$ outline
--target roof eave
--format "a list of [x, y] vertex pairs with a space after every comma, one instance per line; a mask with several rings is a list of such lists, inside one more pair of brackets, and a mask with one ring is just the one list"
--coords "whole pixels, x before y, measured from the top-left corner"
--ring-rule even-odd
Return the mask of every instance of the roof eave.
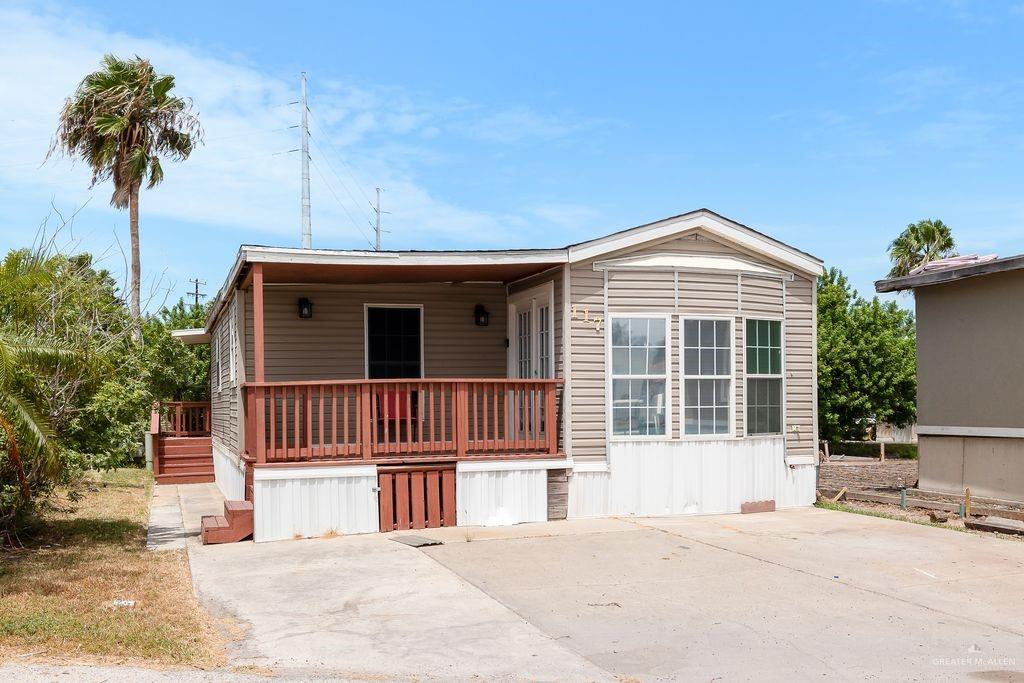
[[875, 290], [879, 293], [910, 290], [920, 287], [951, 282], [974, 277], [1015, 270], [1024, 269], [1024, 254], [971, 265], [945, 269], [894, 278], [887, 278], [875, 282]]

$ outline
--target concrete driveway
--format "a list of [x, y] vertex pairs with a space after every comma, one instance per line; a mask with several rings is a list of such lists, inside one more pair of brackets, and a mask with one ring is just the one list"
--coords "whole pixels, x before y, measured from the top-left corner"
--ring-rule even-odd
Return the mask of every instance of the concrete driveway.
[[986, 680], [1008, 680], [1024, 666], [1024, 543], [845, 513], [808, 509], [757, 515], [625, 520], [588, 520], [488, 529], [457, 529], [415, 533], [444, 539], [446, 544], [418, 550], [394, 542], [389, 535], [191, 548], [193, 574], [201, 597], [250, 626], [233, 654], [233, 663], [269, 666], [283, 674], [399, 678], [575, 680], [639, 679], [762, 680], [820, 677], [930, 680], [975, 674]]

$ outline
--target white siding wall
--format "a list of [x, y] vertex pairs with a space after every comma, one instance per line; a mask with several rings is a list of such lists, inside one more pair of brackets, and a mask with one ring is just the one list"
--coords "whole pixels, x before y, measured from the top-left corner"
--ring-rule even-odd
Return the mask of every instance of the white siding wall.
[[507, 469], [496, 463], [459, 462], [457, 466], [456, 499], [458, 526], [484, 526], [507, 525], [529, 522], [547, 521], [547, 463], [540, 461], [526, 462], [508, 463]]
[[[603, 514], [648, 516], [729, 513], [739, 512], [742, 502], [774, 500], [778, 508], [812, 505], [815, 495], [815, 465], [788, 466], [785, 459], [783, 437], [758, 437], [722, 441], [626, 442], [612, 443], [608, 473], [588, 472], [573, 475], [569, 505], [570, 517], [599, 516]], [[600, 509], [599, 502], [606, 499], [609, 503], [605, 510]]]
[[377, 477], [375, 466], [336, 467], [257, 468], [254, 474], [254, 541], [258, 542], [341, 534], [379, 532], [378, 500], [376, 491]]
[[217, 440], [213, 440], [212, 450], [215, 473], [215, 482], [227, 500], [245, 500], [245, 478], [244, 467], [241, 461], [233, 451]]

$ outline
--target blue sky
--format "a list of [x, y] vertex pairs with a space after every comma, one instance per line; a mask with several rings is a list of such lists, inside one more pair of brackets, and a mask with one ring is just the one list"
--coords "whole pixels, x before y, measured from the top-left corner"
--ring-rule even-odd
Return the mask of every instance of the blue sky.
[[910, 221], [937, 216], [952, 226], [962, 252], [1024, 253], [1024, 3], [891, 1], [857, 3], [501, 3], [304, 3], [300, 12], [289, 4], [176, 2], [172, 12], [153, 2], [5, 3], [0, 12], [0, 250], [27, 244], [54, 206], [66, 215], [81, 209], [59, 238], [67, 247], [96, 251], [117, 274], [125, 269], [114, 237], [127, 245], [127, 216], [108, 207], [110, 187], [88, 188], [88, 172], [61, 159], [41, 166], [62, 100], [105, 51], [149, 56], [158, 68], [178, 76], [178, 93], [192, 96], [206, 128], [206, 145], [184, 164], [167, 167], [165, 184], [142, 197], [143, 266], [155, 304], [184, 292], [189, 276], [205, 279], [211, 295], [221, 283], [240, 242], [296, 246], [299, 239], [299, 170], [297, 120], [298, 73], [308, 71], [313, 119], [313, 230], [315, 247], [366, 248], [373, 187], [385, 187], [385, 248], [444, 248], [558, 246], [705, 206], [804, 249], [843, 269], [863, 294], [887, 271], [886, 245]]

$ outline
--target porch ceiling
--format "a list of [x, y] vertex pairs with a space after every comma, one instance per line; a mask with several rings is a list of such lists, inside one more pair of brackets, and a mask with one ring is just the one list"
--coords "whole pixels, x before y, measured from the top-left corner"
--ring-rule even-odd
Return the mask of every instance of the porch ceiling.
[[439, 282], [509, 282], [559, 266], [560, 262], [542, 263], [487, 263], [431, 265], [377, 262], [372, 264], [313, 264], [291, 263], [263, 263], [264, 283], [315, 283], [338, 284], [414, 283]]

